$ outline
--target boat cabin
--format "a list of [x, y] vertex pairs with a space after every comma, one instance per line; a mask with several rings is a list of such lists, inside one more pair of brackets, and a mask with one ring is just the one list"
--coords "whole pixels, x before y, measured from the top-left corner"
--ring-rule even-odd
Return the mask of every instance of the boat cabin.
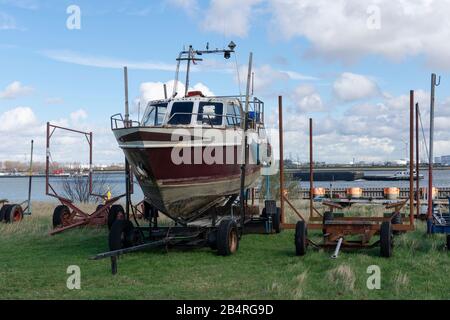
[[[219, 128], [225, 128], [230, 127], [239, 128], [243, 126], [244, 112], [242, 107], [243, 103], [238, 97], [206, 97], [200, 92], [190, 92], [186, 97], [172, 99], [153, 101], [149, 102], [139, 126], [148, 127], [159, 127], [174, 126], [193, 127], [197, 126]], [[248, 115], [250, 128], [255, 128], [259, 125], [263, 125], [263, 102], [255, 98], [250, 102], [251, 107]]]

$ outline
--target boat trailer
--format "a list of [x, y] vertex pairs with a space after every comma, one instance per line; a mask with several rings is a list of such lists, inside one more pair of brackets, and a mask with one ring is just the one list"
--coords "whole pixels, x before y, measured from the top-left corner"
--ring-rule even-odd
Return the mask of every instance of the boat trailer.
[[11, 203], [11, 205], [7, 199], [0, 199], [0, 222], [9, 223], [14, 223], [19, 222], [23, 220], [24, 216], [29, 216], [32, 214], [31, 197], [32, 180], [33, 174], [32, 175], [33, 158], [34, 142], [32, 139], [31, 143], [30, 164], [29, 168], [28, 191], [28, 199], [19, 204], [15, 204]]
[[[110, 199], [105, 195], [101, 195], [93, 193], [93, 171], [92, 173], [93, 136], [92, 132], [84, 132], [47, 123], [46, 148], [46, 195], [57, 199], [61, 204], [54, 209], [52, 223], [53, 221], [53, 230], [48, 234], [54, 235], [65, 231], [71, 229], [87, 225], [92, 226], [99, 226], [108, 224], [110, 228], [115, 219], [119, 219], [123, 218], [125, 211], [121, 205], [113, 205], [119, 200], [126, 195], [121, 195]], [[51, 158], [50, 145], [51, 139], [57, 129], [61, 131], [66, 131], [84, 136], [89, 146], [89, 173], [88, 180], [89, 195], [96, 197], [104, 201], [104, 203], [97, 206], [96, 210], [91, 213], [86, 212], [80, 208], [71, 200], [58, 194], [50, 182], [50, 162]]]

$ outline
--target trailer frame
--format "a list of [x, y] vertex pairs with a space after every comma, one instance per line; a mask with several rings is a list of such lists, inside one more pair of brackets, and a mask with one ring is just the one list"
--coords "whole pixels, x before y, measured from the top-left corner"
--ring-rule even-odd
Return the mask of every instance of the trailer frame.
[[[86, 132], [51, 124], [50, 122], [47, 122], [46, 139], [46, 172], [45, 176], [46, 190], [46, 195], [56, 199], [66, 208], [65, 213], [62, 215], [61, 224], [56, 226], [54, 224], [54, 229], [48, 233], [50, 235], [54, 235], [68, 230], [87, 225], [92, 226], [101, 226], [107, 224], [108, 212], [112, 205], [125, 196], [125, 194], [109, 199], [105, 195], [101, 195], [93, 193], [93, 170], [92, 166], [93, 156], [93, 136], [92, 132]], [[51, 153], [50, 151], [51, 139], [56, 130], [58, 130], [70, 132], [84, 136], [89, 146], [89, 174], [88, 178], [89, 188], [89, 195], [104, 200], [104, 204], [98, 206], [94, 212], [90, 213], [84, 211], [79, 206], [75, 205], [73, 201], [62, 196], [57, 192], [50, 182], [50, 163]], [[54, 216], [57, 212], [58, 206], [54, 212]]]

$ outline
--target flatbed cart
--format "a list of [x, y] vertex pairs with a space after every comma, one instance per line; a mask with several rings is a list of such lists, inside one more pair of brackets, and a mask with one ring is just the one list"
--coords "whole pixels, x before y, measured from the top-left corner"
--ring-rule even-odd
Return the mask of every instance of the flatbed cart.
[[[93, 150], [93, 136], [92, 132], [84, 132], [47, 123], [46, 148], [47, 146], [46, 159], [46, 195], [57, 199], [61, 203], [54, 210], [52, 219], [53, 229], [49, 234], [54, 235], [65, 231], [71, 229], [83, 226], [97, 226], [108, 225], [110, 228], [116, 219], [124, 219], [125, 211], [121, 205], [113, 205], [118, 201], [125, 196], [125, 194], [109, 199], [106, 196], [93, 193], [93, 174], [92, 170]], [[58, 194], [50, 182], [50, 160], [51, 156], [50, 149], [50, 143], [52, 137], [56, 129], [66, 131], [84, 136], [89, 146], [89, 195], [95, 196], [105, 203], [98, 205], [95, 211], [91, 213], [86, 212], [73, 203], [73, 201]]]
[[[403, 232], [411, 231], [415, 230], [414, 219], [414, 178], [412, 173], [410, 176], [409, 200], [386, 204], [386, 209], [393, 209], [393, 211], [382, 217], [355, 216], [347, 217], [342, 214], [334, 214], [333, 209], [343, 209], [342, 205], [332, 202], [322, 202], [331, 209], [321, 214], [314, 206], [313, 188], [314, 190], [313, 173], [314, 164], [313, 153], [313, 122], [311, 118], [309, 122], [310, 172], [310, 211], [308, 220], [296, 211], [301, 219], [294, 225], [289, 225], [285, 224], [286, 227], [291, 227], [295, 228], [295, 251], [298, 256], [302, 256], [306, 254], [309, 245], [320, 248], [330, 248], [335, 247], [334, 254], [330, 257], [337, 258], [341, 248], [358, 249], [380, 247], [380, 255], [383, 257], [391, 257], [394, 245], [394, 235]], [[414, 91], [410, 91], [410, 159], [409, 168], [410, 172], [414, 172]], [[320, 244], [315, 242], [308, 236], [308, 231], [312, 229], [322, 230], [323, 240]], [[409, 223], [405, 223], [402, 218], [401, 210], [409, 201]], [[379, 236], [378, 240], [372, 241], [373, 236]], [[282, 197], [282, 201], [286, 201], [292, 207], [288, 200]], [[282, 129], [280, 129], [280, 139], [282, 139]], [[282, 113], [280, 104], [280, 120]], [[280, 146], [280, 153], [282, 149]]]
[[28, 189], [28, 199], [19, 204], [9, 203], [8, 199], [0, 199], [0, 222], [8, 223], [12, 223], [19, 222], [23, 220], [24, 216], [30, 216], [32, 213], [31, 199], [32, 177], [33, 177], [32, 172], [33, 158], [34, 142], [32, 139], [31, 143], [30, 164], [29, 170]]

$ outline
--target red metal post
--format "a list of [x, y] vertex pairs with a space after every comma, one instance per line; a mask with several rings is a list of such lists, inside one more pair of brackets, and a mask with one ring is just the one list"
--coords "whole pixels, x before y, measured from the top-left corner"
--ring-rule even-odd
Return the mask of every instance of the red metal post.
[[89, 134], [89, 146], [90, 150], [89, 159], [89, 193], [92, 194], [92, 182], [93, 176], [92, 177], [93, 166], [92, 168], [93, 162], [93, 135], [91, 131]]
[[50, 124], [51, 123], [47, 122], [46, 145], [46, 195], [49, 195], [49, 163], [50, 141], [50, 136], [49, 138], [50, 132]]
[[410, 208], [410, 225], [414, 225], [414, 92], [412, 89], [410, 92], [410, 190], [409, 194]]
[[313, 121], [311, 117], [309, 120], [309, 139], [310, 159], [310, 218], [313, 217], [314, 212], [313, 207], [313, 198], [314, 178], [314, 174], [313, 169], [314, 171], [313, 158]]
[[419, 105], [420, 104], [416, 103], [415, 117], [416, 146], [416, 176], [417, 174], [416, 183], [416, 214], [417, 218], [419, 217], [420, 213], [420, 181], [419, 177], [420, 173], [420, 159], [419, 155], [420, 151], [419, 144]]
[[283, 124], [282, 101], [282, 96], [278, 96], [279, 116], [279, 152], [280, 158], [279, 162], [280, 186], [280, 204], [281, 216], [281, 220], [283, 224], [285, 223], [284, 200], [284, 196], [283, 192], [284, 186], [284, 155], [283, 148], [284, 150], [283, 139]]

